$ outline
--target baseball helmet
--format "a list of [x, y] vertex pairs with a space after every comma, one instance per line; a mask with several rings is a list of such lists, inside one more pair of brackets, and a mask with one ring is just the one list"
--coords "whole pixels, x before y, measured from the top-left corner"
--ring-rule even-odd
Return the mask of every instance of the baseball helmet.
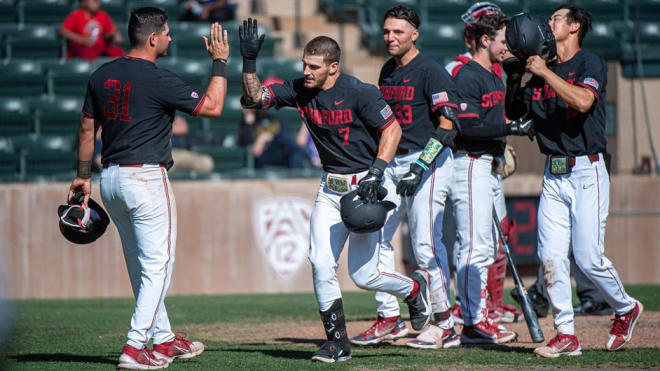
[[461, 18], [466, 25], [472, 25], [476, 23], [483, 15], [492, 14], [498, 13], [503, 14], [503, 12], [499, 6], [490, 2], [477, 2], [469, 7], [466, 12], [461, 15]]
[[506, 43], [510, 52], [520, 60], [526, 60], [529, 56], [537, 55], [546, 60], [551, 60], [557, 55], [555, 38], [549, 24], [541, 17], [526, 13], [521, 13], [514, 16], [508, 21], [506, 31]]
[[78, 244], [88, 244], [99, 238], [105, 231], [110, 221], [109, 216], [99, 204], [90, 198], [88, 202], [88, 208], [85, 208], [82, 204], [85, 195], [81, 192], [76, 192], [72, 198], [71, 204], [58, 206], [59, 227], [62, 234], [68, 241]]
[[360, 233], [368, 233], [378, 231], [384, 224], [388, 212], [397, 206], [391, 201], [383, 201], [383, 198], [387, 195], [387, 191], [384, 187], [380, 187], [378, 191], [378, 201], [374, 203], [361, 199], [356, 190], [349, 192], [340, 199], [340, 213], [342, 221], [351, 232]]

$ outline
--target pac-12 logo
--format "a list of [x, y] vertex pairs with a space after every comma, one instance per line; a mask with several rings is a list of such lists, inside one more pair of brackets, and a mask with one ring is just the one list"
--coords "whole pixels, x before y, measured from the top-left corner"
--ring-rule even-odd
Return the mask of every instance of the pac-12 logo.
[[295, 274], [307, 257], [309, 245], [312, 204], [309, 200], [295, 197], [275, 197], [256, 200], [253, 205], [254, 225], [256, 242], [272, 267], [283, 280], [288, 280]]

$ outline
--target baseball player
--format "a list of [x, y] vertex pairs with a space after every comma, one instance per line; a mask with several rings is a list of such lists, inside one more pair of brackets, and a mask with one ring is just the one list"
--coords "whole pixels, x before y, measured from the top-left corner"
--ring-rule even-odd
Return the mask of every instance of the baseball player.
[[[538, 253], [543, 266], [547, 289], [553, 308], [554, 324], [558, 334], [545, 346], [534, 349], [538, 356], [554, 358], [564, 355], [581, 355], [579, 340], [575, 335], [568, 256], [570, 244], [577, 265], [598, 287], [607, 301], [615, 311], [615, 318], [606, 343], [607, 350], [619, 350], [630, 340], [635, 325], [643, 310], [642, 304], [626, 293], [613, 265], [604, 255], [605, 227], [609, 204], [609, 179], [603, 158], [606, 149], [605, 118], [607, 67], [603, 59], [580, 46], [591, 25], [592, 16], [582, 8], [572, 5], [560, 5], [550, 18], [549, 25], [556, 40], [557, 58], [549, 63], [537, 55], [529, 57], [523, 66], [534, 75], [524, 88], [520, 89], [520, 82], [508, 85], [506, 106], [509, 117], [519, 117], [526, 114], [534, 119], [538, 131], [536, 136], [541, 152], [548, 155], [538, 213]], [[525, 30], [518, 28], [518, 37], [524, 35]]]
[[337, 261], [347, 239], [349, 239], [348, 268], [352, 280], [360, 288], [387, 292], [405, 300], [409, 307], [413, 329], [420, 330], [430, 322], [431, 313], [427, 273], [421, 270], [415, 271], [411, 278], [379, 265], [380, 231], [372, 233], [351, 233], [341, 221], [339, 199], [345, 194], [357, 188], [358, 194], [367, 201], [374, 202], [388, 164], [394, 155], [401, 135], [401, 129], [393, 112], [376, 87], [364, 83], [353, 77], [339, 72], [340, 49], [336, 41], [324, 35], [310, 40], [303, 50], [303, 78], [261, 88], [256, 71], [256, 59], [264, 37], [257, 34], [257, 22], [249, 18], [239, 30], [241, 53], [243, 57], [243, 92], [242, 103], [244, 107], [297, 107], [318, 150], [324, 171], [311, 217], [311, 239], [309, 257], [312, 266], [315, 291], [328, 341], [313, 355], [312, 360], [324, 362], [345, 361], [351, 359], [350, 343], [346, 331], [341, 293], [336, 275]]
[[[177, 229], [177, 218], [175, 202], [166, 171], [172, 165], [170, 140], [175, 112], [179, 110], [194, 115], [217, 117], [222, 111], [226, 90], [225, 68], [229, 53], [227, 34], [217, 23], [210, 26], [210, 38], [204, 37], [206, 48], [213, 60], [211, 79], [205, 93], [200, 95], [172, 72], [155, 67], [155, 59], [165, 55], [171, 39], [165, 12], [157, 8], [143, 7], [132, 11], [128, 25], [131, 49], [127, 56], [116, 59], [103, 65], [90, 77], [82, 113], [78, 150], [78, 172], [70, 187], [69, 201], [76, 190], [83, 190], [86, 207], [91, 191], [90, 169], [94, 147], [94, 124], [102, 125], [103, 163], [100, 186], [102, 200], [120, 235], [127, 267], [136, 303], [130, 325], [127, 343], [122, 350], [117, 367], [127, 369], [155, 369], [167, 367], [174, 358], [192, 358], [204, 352], [204, 345], [199, 342], [192, 342], [172, 332], [164, 302], [171, 279], [175, 256]], [[153, 339], [153, 352], [146, 344]]]
[[[521, 314], [515, 307], [502, 303], [504, 281], [506, 273], [506, 255], [500, 243], [495, 260], [489, 269], [486, 288], [488, 296], [487, 300], [488, 316], [498, 322], [517, 322]], [[474, 33], [474, 25], [483, 15], [499, 13], [504, 14], [497, 5], [489, 2], [478, 2], [469, 7], [461, 17], [465, 25], [463, 36], [467, 52], [456, 57], [444, 67], [454, 78], [462, 68], [471, 60], [476, 48]], [[496, 176], [497, 180], [494, 191], [494, 201], [501, 226], [507, 238], [512, 234], [514, 225], [507, 217], [507, 211], [502, 186], [502, 177], [498, 172]], [[452, 311], [452, 316], [456, 322], [463, 324], [462, 313], [460, 307], [460, 300], [457, 296]], [[492, 63], [491, 72], [502, 79], [502, 69], [500, 63]], [[453, 258], [454, 266], [457, 266], [459, 248], [455, 247], [453, 251]], [[454, 282], [457, 282], [456, 270], [454, 272]], [[496, 161], [503, 162], [502, 157]], [[507, 147], [510, 152], [514, 149]]]
[[[419, 267], [428, 271], [431, 279], [430, 288], [433, 317], [431, 325], [414, 340], [407, 343], [410, 347], [423, 348], [447, 348], [460, 345], [460, 339], [455, 333], [449, 310], [450, 306], [447, 287], [448, 266], [446, 249], [442, 242], [442, 231], [444, 208], [451, 180], [453, 166], [451, 148], [455, 131], [451, 120], [455, 119], [456, 101], [455, 87], [451, 78], [436, 61], [416, 48], [415, 43], [419, 35], [420, 20], [415, 11], [405, 6], [396, 6], [387, 10], [384, 17], [383, 33], [385, 45], [391, 57], [382, 68], [379, 79], [380, 90], [401, 124], [403, 133], [395, 157], [385, 171], [385, 187], [388, 191], [388, 198], [398, 206], [389, 216], [383, 228], [383, 244], [380, 250], [381, 265], [389, 270], [394, 270], [394, 250], [391, 240], [403, 216], [407, 213], [411, 231], [412, 247]], [[400, 309], [396, 297], [380, 291], [375, 294], [378, 305], [378, 316], [376, 322], [368, 329], [350, 340], [354, 344], [362, 345], [375, 344], [386, 339], [397, 339], [409, 333], [400, 316]], [[441, 141], [443, 148], [429, 166], [416, 164], [418, 159], [437, 126], [444, 135]], [[398, 197], [395, 193], [403, 193], [403, 197]]]
[[487, 295], [486, 286], [488, 270], [492, 263], [497, 250], [493, 233], [492, 215], [495, 190], [499, 182], [493, 167], [495, 158], [504, 154], [505, 136], [511, 134], [533, 136], [533, 122], [520, 120], [507, 124], [504, 109], [505, 90], [502, 79], [492, 72], [492, 64], [502, 62], [507, 51], [505, 40], [506, 17], [500, 13], [483, 15], [473, 27], [475, 46], [474, 58], [460, 69], [455, 79], [459, 97], [460, 135], [456, 142], [454, 169], [451, 197], [454, 207], [459, 246], [457, 270], [458, 274], [457, 286], [461, 304], [464, 326], [461, 336], [461, 343], [504, 343], [514, 339], [516, 334], [503, 328], [487, 317], [486, 301]]

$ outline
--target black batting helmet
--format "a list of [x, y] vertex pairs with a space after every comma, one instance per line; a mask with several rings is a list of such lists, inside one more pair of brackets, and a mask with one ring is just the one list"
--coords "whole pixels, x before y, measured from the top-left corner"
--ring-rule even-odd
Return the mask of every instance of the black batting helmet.
[[351, 232], [360, 233], [368, 233], [378, 231], [384, 224], [388, 212], [397, 206], [392, 201], [382, 201], [387, 194], [387, 189], [380, 187], [378, 193], [378, 201], [374, 203], [361, 199], [356, 190], [348, 193], [340, 199], [340, 212], [341, 218], [345, 225]]
[[510, 52], [520, 60], [526, 60], [529, 56], [537, 55], [546, 60], [551, 60], [557, 55], [555, 38], [549, 24], [541, 17], [526, 13], [521, 13], [512, 17], [508, 22], [506, 30], [506, 43]]
[[109, 216], [100, 205], [90, 198], [88, 202], [88, 208], [82, 206], [84, 196], [82, 192], [77, 192], [72, 198], [71, 204], [67, 205], [61, 205], [58, 207], [59, 223], [59, 227], [62, 234], [68, 241], [78, 244], [87, 244], [92, 242], [99, 238], [105, 231], [110, 221]]

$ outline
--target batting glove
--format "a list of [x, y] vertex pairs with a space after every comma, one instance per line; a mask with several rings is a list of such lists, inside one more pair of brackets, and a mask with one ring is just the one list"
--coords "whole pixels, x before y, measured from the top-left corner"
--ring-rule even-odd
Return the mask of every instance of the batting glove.
[[524, 136], [528, 136], [530, 140], [534, 140], [533, 139], [536, 133], [536, 130], [532, 119], [524, 119], [523, 118], [516, 120], [512, 121], [509, 125], [509, 133], [515, 135]]
[[243, 25], [239, 27], [239, 39], [240, 51], [243, 58], [251, 60], [256, 60], [256, 59], [264, 41], [265, 35], [258, 36], [258, 24], [256, 19], [248, 18], [248, 20], [243, 21]]
[[382, 182], [384, 171], [387, 166], [387, 162], [379, 158], [377, 158], [374, 162], [368, 173], [358, 182], [358, 195], [364, 200], [371, 203], [374, 203], [378, 201], [378, 191]]
[[425, 170], [423, 167], [416, 163], [412, 163], [410, 166], [410, 170], [402, 177], [397, 186], [396, 190], [397, 194], [404, 196], [413, 196], [415, 193], [422, 179], [423, 174]]

